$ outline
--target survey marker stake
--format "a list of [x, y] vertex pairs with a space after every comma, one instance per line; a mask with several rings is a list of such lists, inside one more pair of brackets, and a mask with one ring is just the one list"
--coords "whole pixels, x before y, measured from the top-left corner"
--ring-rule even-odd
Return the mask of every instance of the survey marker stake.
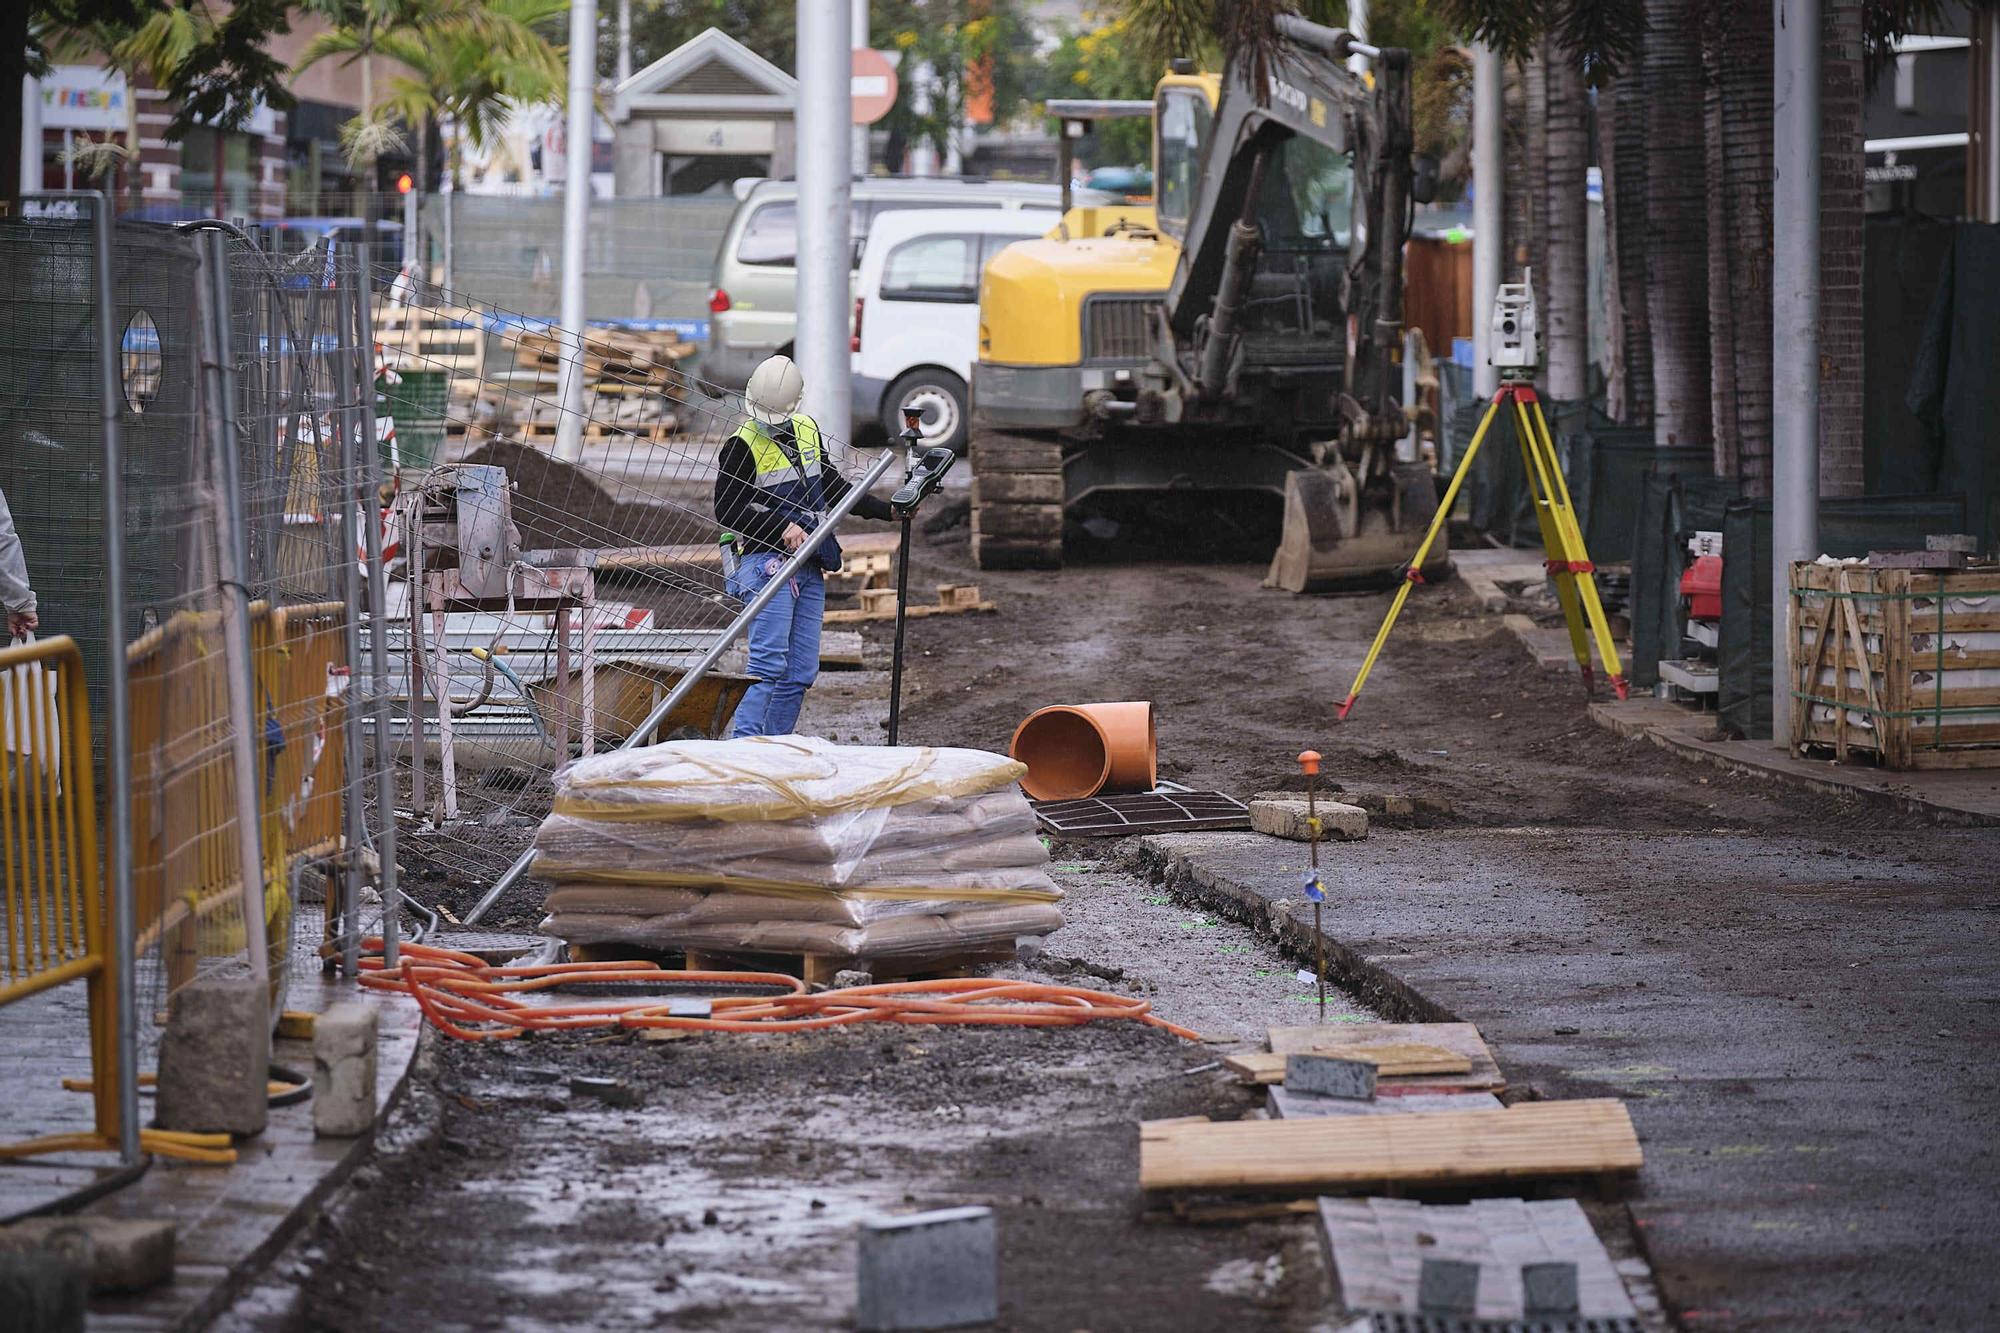
[[1321, 756], [1317, 751], [1308, 750], [1299, 753], [1298, 760], [1305, 775], [1308, 809], [1309, 867], [1304, 876], [1303, 889], [1314, 906], [1317, 989], [1318, 993], [1318, 1021], [1323, 1022], [1326, 999], [1326, 974], [1324, 940], [1321, 931], [1321, 915], [1325, 894], [1319, 871], [1317, 852], [1321, 828], [1316, 812], [1316, 784]]

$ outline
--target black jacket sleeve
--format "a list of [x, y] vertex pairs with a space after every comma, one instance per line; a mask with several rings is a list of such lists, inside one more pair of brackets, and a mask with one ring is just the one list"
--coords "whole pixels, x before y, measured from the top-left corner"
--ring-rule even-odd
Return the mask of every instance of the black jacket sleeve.
[[[852, 485], [837, 469], [825, 465], [820, 475], [821, 490], [825, 506], [830, 509], [839, 503], [850, 491]], [[895, 514], [886, 501], [871, 494], [860, 498], [852, 513], [863, 518], [885, 520], [893, 519]]]
[[754, 480], [755, 471], [749, 447], [740, 439], [732, 438], [724, 445], [718, 460], [714, 497], [715, 516], [724, 529], [746, 539], [749, 546], [755, 549], [783, 550], [783, 532], [789, 520], [768, 510], [759, 500]]

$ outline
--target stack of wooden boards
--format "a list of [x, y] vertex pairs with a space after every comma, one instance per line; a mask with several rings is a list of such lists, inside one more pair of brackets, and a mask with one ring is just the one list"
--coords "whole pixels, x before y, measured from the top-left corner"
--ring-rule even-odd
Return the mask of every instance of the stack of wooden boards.
[[1046, 934], [1062, 925], [1061, 892], [1048, 875], [1031, 808], [1016, 784], [1024, 767], [1003, 756], [963, 749], [843, 746], [812, 737], [788, 736], [726, 741], [683, 741], [591, 757], [557, 775], [554, 807], [538, 833], [536, 874], [555, 882], [542, 930], [574, 944], [752, 959], [789, 958], [810, 977], [844, 966], [897, 974], [1011, 957], [1017, 937]]
[[[491, 328], [487, 314], [471, 307], [403, 306], [382, 303], [375, 312], [376, 336], [386, 366], [399, 370], [441, 370], [450, 374], [446, 433], [461, 449], [497, 435], [545, 444], [555, 440], [560, 420], [562, 367], [572, 353], [556, 331], [519, 327]], [[676, 404], [685, 401], [687, 382], [677, 364], [697, 351], [671, 330], [595, 329], [586, 332], [583, 349], [585, 440], [634, 438], [655, 442], [667, 439], [678, 427]], [[489, 332], [497, 348], [489, 355]]]
[[1147, 1190], [1346, 1192], [1372, 1187], [1455, 1184], [1569, 1176], [1598, 1177], [1636, 1171], [1642, 1163], [1638, 1140], [1623, 1105], [1615, 1100], [1534, 1101], [1503, 1108], [1496, 1095], [1506, 1087], [1490, 1052], [1471, 1024], [1345, 1024], [1270, 1029], [1270, 1050], [1230, 1057], [1227, 1064], [1246, 1082], [1280, 1084], [1289, 1056], [1313, 1054], [1375, 1064], [1374, 1096], [1355, 1098], [1305, 1096], [1272, 1086], [1272, 1119], [1213, 1121], [1203, 1118], [1148, 1122], [1141, 1125], [1141, 1186]]

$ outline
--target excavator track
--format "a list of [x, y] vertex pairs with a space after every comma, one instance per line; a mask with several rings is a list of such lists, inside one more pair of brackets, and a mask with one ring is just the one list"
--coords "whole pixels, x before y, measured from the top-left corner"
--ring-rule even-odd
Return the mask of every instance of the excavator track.
[[1035, 436], [981, 432], [972, 439], [972, 550], [975, 562], [982, 569], [1056, 569], [1062, 566], [1063, 499], [1062, 448], [1060, 440]]

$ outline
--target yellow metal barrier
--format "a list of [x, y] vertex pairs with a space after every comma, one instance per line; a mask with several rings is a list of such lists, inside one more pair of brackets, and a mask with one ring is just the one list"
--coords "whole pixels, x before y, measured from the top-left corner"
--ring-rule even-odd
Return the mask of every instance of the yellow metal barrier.
[[[166, 981], [170, 991], [193, 979], [201, 958], [233, 953], [243, 946], [235, 783], [229, 748], [228, 691], [218, 612], [181, 612], [132, 644], [128, 652], [133, 723], [134, 886], [139, 949], [165, 942]], [[251, 609], [260, 762], [258, 808], [263, 848], [265, 916], [276, 988], [290, 934], [290, 873], [298, 865], [340, 852], [346, 766], [342, 724], [347, 697], [343, 604], [329, 603], [273, 608], [258, 602]]]
[[[120, 1126], [116, 1040], [116, 976], [108, 952], [99, 864], [89, 711], [81, 655], [69, 636], [57, 636], [0, 650], [0, 874], [4, 897], [4, 981], [0, 981], [0, 1005], [79, 979], [87, 983], [93, 1080], [94, 1133], [53, 1136], [0, 1146], [0, 1159], [72, 1151], [116, 1150]], [[141, 1131], [141, 1144], [146, 1150], [204, 1161], [234, 1161], [226, 1136]]]

